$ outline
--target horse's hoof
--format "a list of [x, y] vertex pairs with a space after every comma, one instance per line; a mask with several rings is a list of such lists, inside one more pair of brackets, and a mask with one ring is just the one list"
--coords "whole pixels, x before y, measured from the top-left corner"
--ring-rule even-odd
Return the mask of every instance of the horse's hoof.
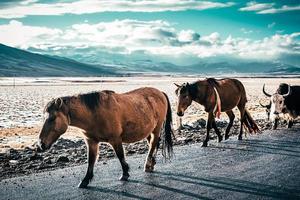
[[242, 136], [240, 136], [239, 135], [238, 140], [242, 140]]
[[218, 142], [220, 142], [224, 139], [223, 138], [222, 136], [218, 138]]
[[225, 135], [225, 140], [229, 139], [229, 136]]
[[123, 175], [118, 179], [121, 181], [128, 181], [129, 175]]
[[207, 147], [208, 143], [207, 145], [207, 142], [203, 142], [202, 147]]
[[88, 180], [85, 180], [81, 181], [81, 182], [78, 186], [78, 188], [87, 188], [87, 187], [89, 183], [89, 181]]
[[153, 172], [154, 168], [155, 167], [148, 166], [150, 167], [145, 167], [144, 171], [148, 173], [149, 173]]

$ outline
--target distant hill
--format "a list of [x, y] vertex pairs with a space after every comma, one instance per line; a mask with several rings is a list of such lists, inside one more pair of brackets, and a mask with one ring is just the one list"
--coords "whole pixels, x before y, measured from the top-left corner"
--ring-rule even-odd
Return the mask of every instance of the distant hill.
[[210, 62], [202, 61], [192, 65], [181, 66], [166, 62], [154, 62], [150, 60], [137, 60], [129, 62], [118, 63], [112, 67], [117, 71], [121, 73], [139, 72], [142, 73], [156, 73], [154, 72], [166, 73], [194, 74], [212, 75], [245, 74], [258, 74], [275, 75], [300, 74], [300, 67], [290, 65], [276, 62], [243, 62], [239, 61], [227, 62], [226, 61], [220, 62]]
[[98, 65], [94, 65], [81, 63], [71, 59], [49, 56], [33, 53], [15, 48], [0, 44], [0, 76], [25, 76], [23, 77], [32, 76], [102, 76], [115, 75], [116, 73], [110, 68], [106, 66]]
[[[208, 60], [202, 59], [196, 64], [184, 66], [166, 62], [155, 61], [151, 59], [137, 59], [137, 57], [113, 55], [103, 53], [103, 55], [100, 53], [93, 56], [89, 56], [88, 52], [74, 55], [70, 57], [61, 57], [53, 55], [44, 55], [18, 49], [0, 44], [0, 76], [74, 76], [111, 76], [118, 75], [141, 74], [156, 74], [160, 73], [169, 74], [200, 74], [209, 76], [228, 75], [256, 74], [271, 75], [300, 75], [300, 67], [282, 63], [277, 61], [272, 62], [262, 61], [247, 61], [239, 59], [218, 61], [214, 59]], [[48, 53], [44, 51], [43, 53]]]
[[300, 67], [288, 66], [280, 66], [278, 67], [277, 67], [273, 69], [270, 70], [270, 73], [275, 74], [300, 74]]

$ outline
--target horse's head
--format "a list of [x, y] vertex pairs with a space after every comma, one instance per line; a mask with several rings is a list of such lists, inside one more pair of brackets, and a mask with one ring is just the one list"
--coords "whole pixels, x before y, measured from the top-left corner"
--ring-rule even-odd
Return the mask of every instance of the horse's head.
[[184, 115], [184, 111], [191, 105], [192, 101], [191, 89], [189, 88], [191, 87], [189, 83], [185, 83], [181, 85], [174, 83], [177, 87], [177, 90], [176, 88], [175, 92], [178, 97], [177, 115], [179, 116], [183, 116]]
[[44, 151], [50, 148], [53, 143], [64, 133], [65, 133], [68, 127], [69, 123], [69, 118], [68, 111], [69, 109], [65, 102], [62, 98], [58, 98], [51, 101], [46, 105], [45, 109], [45, 113], [47, 113], [47, 117], [44, 122], [42, 129], [39, 134], [38, 147], [39, 150]]

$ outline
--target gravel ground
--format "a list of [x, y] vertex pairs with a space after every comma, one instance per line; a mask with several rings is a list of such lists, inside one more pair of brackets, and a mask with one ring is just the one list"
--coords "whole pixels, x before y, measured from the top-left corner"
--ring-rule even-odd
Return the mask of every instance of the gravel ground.
[[[134, 79], [126, 78], [118, 78], [118, 82], [107, 82], [92, 84], [77, 84], [61, 82], [50, 82], [54, 85], [33, 85], [22, 82], [23, 85], [17, 85], [14, 89], [10, 86], [1, 86], [1, 80], [0, 83], [0, 179], [2, 179], [49, 170], [82, 164], [86, 162], [86, 148], [79, 129], [69, 128], [66, 134], [46, 153], [36, 153], [34, 149], [34, 143], [38, 135], [43, 119], [42, 109], [51, 98], [97, 90], [108, 89], [118, 92], [125, 92], [139, 87], [146, 86], [156, 87], [167, 93], [172, 104], [173, 112], [174, 128], [177, 129], [178, 125], [178, 119], [176, 115], [176, 104], [177, 98], [174, 93], [175, 87], [172, 83], [194, 82], [197, 78], [140, 78], [138, 77]], [[277, 79], [246, 78], [240, 79], [245, 86], [247, 92], [248, 100], [247, 107], [250, 112], [261, 128], [261, 130], [270, 129], [271, 125], [265, 120], [266, 116], [264, 108], [260, 107], [258, 103], [261, 98], [265, 102], [269, 101], [262, 94], [261, 90], [263, 82], [267, 84], [267, 89], [271, 94], [280, 82], [286, 82], [292, 84], [300, 84], [299, 79], [287, 78], [289, 79]], [[206, 121], [206, 114], [200, 105], [193, 103], [187, 110], [185, 115], [182, 119], [184, 128], [175, 132], [175, 145], [184, 145], [203, 141], [206, 133], [205, 125]], [[124, 144], [126, 155], [141, 154], [148, 152], [147, 142], [144, 140], [133, 144]], [[114, 157], [114, 153], [111, 147], [106, 144], [101, 144], [100, 149], [99, 162], [105, 163], [107, 159]], [[223, 134], [228, 120], [226, 115], [222, 114], [220, 119], [217, 123]], [[231, 130], [231, 135], [237, 135], [239, 128], [239, 122], [235, 121], [234, 125]], [[217, 137], [211, 129], [211, 136], [214, 140]], [[236, 120], [240, 119], [236, 108], [235, 108]], [[278, 128], [285, 127], [284, 121]]]
[[[86, 147], [83, 139], [75, 138], [70, 139], [60, 138], [49, 151], [41, 153], [35, 151], [34, 145], [28, 146], [24, 148], [14, 149], [16, 148], [8, 148], [4, 153], [0, 153], [0, 180], [3, 179], [24, 175], [61, 168], [79, 165], [87, 162]], [[184, 124], [180, 130], [176, 130], [174, 144], [177, 145], [185, 145], [203, 142], [206, 134], [206, 127], [205, 129], [206, 120], [202, 118], [190, 124]], [[148, 146], [146, 140], [143, 140], [139, 142], [131, 144], [124, 144], [125, 152], [127, 156], [138, 154], [145, 154], [148, 150]], [[98, 162], [105, 164], [107, 160], [116, 157], [113, 150], [108, 144], [102, 143], [100, 145], [100, 150]], [[266, 130], [271, 128], [271, 124], [263, 120], [257, 120], [258, 125], [261, 127], [261, 131]], [[231, 137], [236, 137], [239, 131], [239, 122], [236, 120], [231, 130]], [[217, 125], [224, 134], [227, 125], [227, 121], [218, 121]], [[216, 139], [216, 135], [212, 129], [211, 132], [211, 140]], [[282, 121], [279, 127], [283, 127], [286, 126], [286, 122]], [[245, 134], [246, 137], [251, 137], [251, 135]]]

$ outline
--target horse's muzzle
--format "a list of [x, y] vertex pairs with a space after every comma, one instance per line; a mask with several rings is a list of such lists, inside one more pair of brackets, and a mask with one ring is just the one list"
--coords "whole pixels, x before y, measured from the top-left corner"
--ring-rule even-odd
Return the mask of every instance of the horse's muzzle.
[[184, 115], [184, 112], [180, 111], [181, 112], [177, 112], [177, 115], [181, 117]]
[[39, 140], [36, 149], [37, 147], [37, 152], [43, 152], [50, 148], [50, 146], [48, 146], [42, 142], [40, 141], [42, 140]]

